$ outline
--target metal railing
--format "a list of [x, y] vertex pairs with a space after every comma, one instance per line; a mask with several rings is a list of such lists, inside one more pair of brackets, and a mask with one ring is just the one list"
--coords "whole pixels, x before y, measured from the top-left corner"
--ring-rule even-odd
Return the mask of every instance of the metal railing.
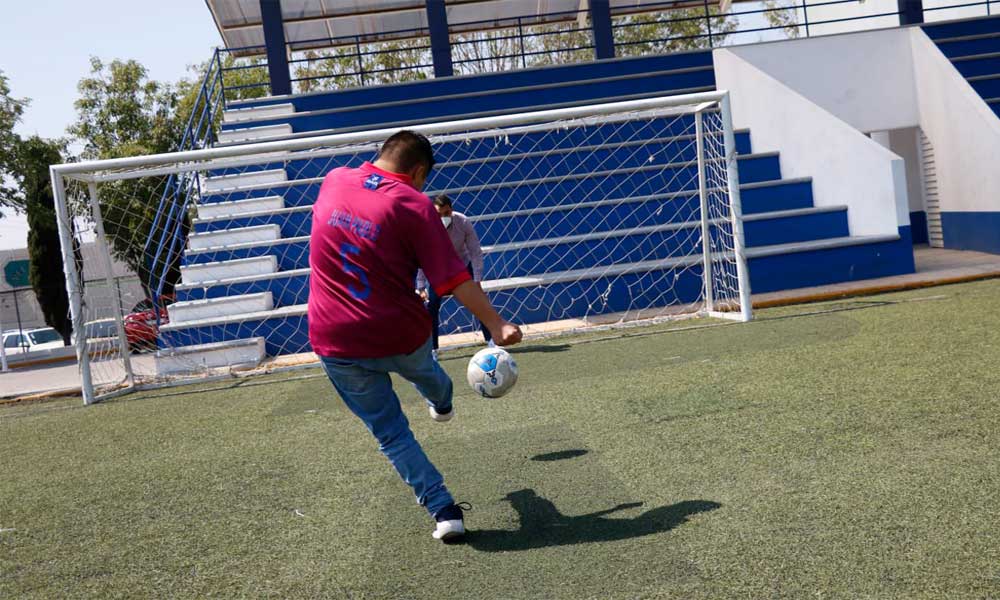
[[[980, 0], [973, 2], [962, 2], [960, 1], [945, 5], [928, 7], [925, 6], [923, 10], [925, 19], [929, 16], [938, 17], [942, 20], [957, 18], [965, 18], [971, 16], [984, 16], [962, 10], [968, 8], [976, 8], [985, 6], [985, 16], [990, 16], [998, 14], [998, 7], [1000, 7], [1000, 0]], [[951, 11], [963, 14], [944, 14], [944, 11]], [[940, 19], [934, 18], [927, 22], [932, 22]]]
[[[595, 47], [592, 29], [588, 26], [566, 26], [567, 23], [578, 23], [587, 17], [587, 11], [564, 11], [548, 13], [539, 17], [523, 15], [497, 20], [484, 20], [456, 23], [452, 26], [459, 31], [451, 34], [450, 38], [453, 66], [460, 72], [485, 72], [511, 68], [525, 68], [546, 64], [556, 64], [564, 62], [576, 62], [580, 60], [561, 60], [563, 56], [572, 58], [581, 51], [592, 51]], [[569, 44], [563, 45], [550, 44], [549, 39], [563, 37], [568, 38]], [[592, 52], [580, 58], [587, 61], [593, 57]], [[466, 70], [468, 64], [480, 69]], [[501, 53], [494, 52], [499, 48]]]
[[[357, 35], [300, 40], [287, 45], [292, 57], [288, 62], [293, 72], [291, 80], [299, 92], [310, 91], [315, 87], [322, 87], [324, 82], [331, 82], [338, 88], [343, 87], [342, 83], [355, 84], [362, 87], [374, 83], [383, 83], [433, 77], [432, 55], [428, 29], [421, 28], [383, 32], [379, 34], [387, 39], [380, 41], [370, 41], [369, 36]], [[315, 68], [316, 63], [320, 65], [320, 69]]]
[[[160, 324], [160, 309], [163, 305], [164, 288], [169, 285], [168, 278], [173, 266], [179, 259], [186, 241], [186, 221], [189, 207], [196, 193], [200, 191], [198, 178], [186, 172], [168, 175], [143, 249], [150, 287], [146, 292], [153, 305], [158, 328]], [[211, 146], [216, 138], [217, 122], [226, 102], [225, 71], [221, 57], [225, 50], [216, 49], [208, 65], [193, 104], [179, 143], [174, 151], [180, 152], [203, 149]]]

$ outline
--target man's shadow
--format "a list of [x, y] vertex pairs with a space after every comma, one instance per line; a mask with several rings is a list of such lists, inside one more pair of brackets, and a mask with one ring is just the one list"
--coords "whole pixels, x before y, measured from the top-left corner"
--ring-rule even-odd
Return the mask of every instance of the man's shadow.
[[470, 530], [465, 537], [465, 542], [476, 549], [487, 552], [518, 551], [553, 546], [620, 540], [665, 532], [686, 522], [689, 516], [719, 508], [720, 503], [702, 500], [685, 501], [647, 511], [632, 519], [608, 519], [603, 517], [617, 511], [643, 506], [642, 502], [621, 504], [609, 509], [578, 516], [566, 516], [560, 513], [552, 502], [538, 495], [531, 488], [509, 493], [506, 498], [518, 514], [520, 522], [519, 530]]

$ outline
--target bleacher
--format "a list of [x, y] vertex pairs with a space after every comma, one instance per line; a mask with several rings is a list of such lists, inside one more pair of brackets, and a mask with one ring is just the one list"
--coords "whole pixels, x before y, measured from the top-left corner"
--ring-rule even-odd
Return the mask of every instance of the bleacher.
[[977, 93], [978, 93], [996, 114], [1000, 117], [1000, 17], [994, 17], [929, 25], [925, 25], [923, 29]]
[[[218, 172], [204, 180], [175, 302], [170, 308], [170, 324], [160, 329], [162, 348], [227, 342], [265, 348], [268, 355], [309, 350], [305, 320], [307, 294], [310, 209], [328, 165], [307, 161], [275, 163], [262, 156], [259, 165], [234, 172]], [[464, 181], [455, 164], [440, 164], [424, 189], [430, 195], [447, 191], [458, 210], [474, 218], [487, 252], [484, 289], [508, 295], [519, 311], [506, 317], [528, 324], [547, 318], [541, 302], [522, 302], [545, 285], [547, 292], [586, 287], [618, 275], [628, 284], [654, 269], [669, 269], [670, 265], [650, 260], [650, 248], [675, 251], [667, 241], [672, 227], [699, 227], [683, 215], [693, 213], [698, 191], [687, 186], [653, 197], [644, 187], [643, 164], [627, 160], [626, 143], [607, 138], [607, 153], [622, 153], [614, 177], [616, 193], [604, 201], [581, 204], [561, 181], [571, 177], [575, 186], [595, 175], [586, 160], [563, 160], [566, 170], [523, 182], [521, 190], [547, 200], [515, 214], [499, 213], [489, 200], [497, 190], [478, 184], [472, 172], [464, 185], [448, 188], [446, 182]], [[219, 144], [226, 145], [536, 110], [560, 106], [701, 91], [715, 88], [710, 52], [693, 52], [637, 59], [622, 59], [501, 74], [459, 77], [355, 90], [316, 93], [233, 103], [226, 112]], [[783, 179], [779, 153], [754, 154], [751, 131], [739, 131], [737, 142], [746, 245], [753, 293], [758, 293], [913, 272], [913, 257], [908, 227], [896, 235], [851, 236], [846, 206], [814, 206], [810, 178]], [[569, 317], [618, 312], [645, 300], [629, 295], [625, 286], [614, 286], [598, 307], [578, 293], [579, 302], [563, 310]], [[531, 173], [551, 148], [537, 148], [528, 135], [510, 142], [528, 149], [511, 168]], [[693, 301], [700, 291], [701, 279], [688, 271], [672, 284], [680, 301]], [[454, 301], [444, 306], [445, 335], [467, 321], [457, 316]], [[635, 228], [666, 206], [660, 226]], [[664, 292], [653, 286], [646, 293], [651, 303]], [[571, 252], [583, 248], [607, 247], [599, 252]], [[692, 170], [682, 159], [674, 168]], [[661, 139], [664, 146], [678, 140]]]

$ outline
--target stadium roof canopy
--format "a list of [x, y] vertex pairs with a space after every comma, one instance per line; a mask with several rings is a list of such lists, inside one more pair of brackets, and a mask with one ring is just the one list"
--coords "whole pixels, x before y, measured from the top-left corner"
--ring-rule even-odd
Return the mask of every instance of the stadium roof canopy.
[[[360, 41], [370, 41], [407, 38], [425, 35], [428, 28], [427, 0], [281, 0], [281, 13], [286, 41], [291, 50], [326, 47], [355, 42], [354, 36], [360, 36]], [[449, 32], [473, 31], [509, 26], [520, 16], [523, 25], [582, 19], [589, 4], [588, 0], [445, 0]], [[226, 46], [237, 54], [260, 53], [265, 40], [261, 0], [205, 0]], [[614, 15], [665, 9], [671, 5], [661, 0], [610, 0], [610, 12]], [[685, 0], [671, 3], [677, 7], [705, 4], [704, 0]], [[730, 2], [722, 0], [723, 7]], [[711, 0], [712, 5], [720, 1]]]

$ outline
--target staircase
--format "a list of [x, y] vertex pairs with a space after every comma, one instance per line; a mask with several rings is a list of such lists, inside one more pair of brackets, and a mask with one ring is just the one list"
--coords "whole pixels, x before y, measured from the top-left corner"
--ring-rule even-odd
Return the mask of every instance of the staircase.
[[994, 112], [1000, 117], [1000, 16], [928, 25], [922, 27], [926, 33]]

